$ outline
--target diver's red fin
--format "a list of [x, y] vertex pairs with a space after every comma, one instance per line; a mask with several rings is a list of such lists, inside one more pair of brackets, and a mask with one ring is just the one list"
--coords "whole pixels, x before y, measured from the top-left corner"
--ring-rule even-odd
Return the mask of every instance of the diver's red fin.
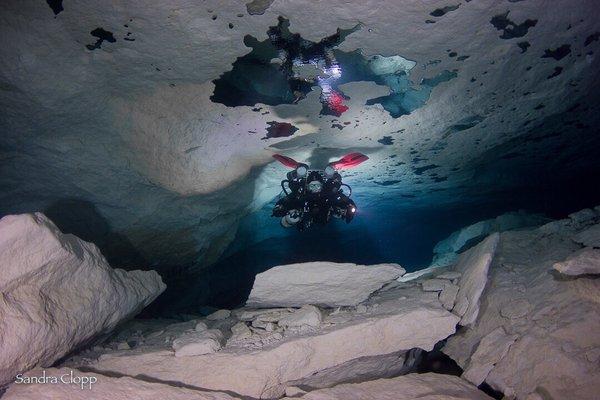
[[352, 168], [360, 164], [369, 159], [368, 156], [358, 152], [354, 152], [356, 153], [351, 153], [344, 156], [339, 160], [330, 163], [330, 165], [337, 170], [343, 169], [347, 169]]
[[275, 154], [272, 156], [282, 164], [287, 167], [293, 168], [297, 168], [301, 163], [298, 162], [289, 157], [284, 156], [279, 154]]

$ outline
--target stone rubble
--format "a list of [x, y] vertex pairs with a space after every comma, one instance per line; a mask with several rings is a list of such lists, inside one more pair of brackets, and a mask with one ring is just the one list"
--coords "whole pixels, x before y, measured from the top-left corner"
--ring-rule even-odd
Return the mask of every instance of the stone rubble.
[[[300, 309], [252, 310], [235, 311], [231, 314], [240, 316], [246, 321], [238, 321], [226, 335], [226, 346], [218, 352], [196, 356], [174, 357], [172, 349], [156, 346], [125, 352], [106, 352], [88, 365], [96, 371], [111, 374], [144, 375], [158, 380], [177, 381], [183, 384], [214, 390], [220, 390], [258, 398], [269, 398], [283, 395], [288, 382], [300, 379], [362, 357], [372, 357], [405, 351], [417, 347], [431, 350], [436, 343], [452, 334], [459, 319], [444, 309], [437, 299], [437, 294], [429, 294], [413, 287], [397, 287], [373, 296], [366, 305], [368, 312], [359, 314], [354, 308], [341, 309], [335, 314], [311, 305], [306, 305]], [[261, 320], [266, 324], [273, 324], [273, 331], [253, 326], [254, 321]], [[321, 324], [316, 324], [321, 314]], [[184, 337], [190, 335], [183, 330]]]

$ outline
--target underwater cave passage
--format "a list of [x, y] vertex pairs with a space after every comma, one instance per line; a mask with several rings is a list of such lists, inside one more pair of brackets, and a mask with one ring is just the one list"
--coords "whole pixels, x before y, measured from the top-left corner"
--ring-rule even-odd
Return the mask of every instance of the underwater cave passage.
[[299, 129], [292, 124], [285, 122], [281, 122], [271, 121], [266, 123], [270, 126], [266, 127], [267, 135], [261, 139], [264, 139], [286, 137], [292, 136]]
[[231, 107], [242, 106], [294, 104], [304, 99], [309, 92], [316, 88], [321, 90], [320, 101], [322, 105], [321, 115], [341, 116], [349, 108], [345, 103], [348, 98], [339, 87], [348, 82], [367, 81], [386, 86], [390, 89], [390, 95], [369, 100], [367, 104], [380, 104], [395, 118], [407, 114], [426, 103], [432, 87], [439, 83], [453, 78], [457, 74], [446, 71], [431, 79], [422, 81], [419, 88], [414, 88], [408, 78], [409, 72], [417, 63], [399, 56], [386, 57], [378, 55], [365, 57], [360, 50], [350, 51], [342, 51], [336, 48], [349, 35], [358, 29], [358, 25], [351, 29], [338, 29], [336, 33], [317, 42], [307, 40], [289, 30], [290, 21], [280, 16], [278, 24], [269, 28], [267, 40], [260, 41], [248, 34], [244, 39], [244, 44], [253, 50], [233, 62], [233, 68], [214, 81], [215, 88], [210, 100]]
[[112, 32], [104, 30], [102, 27], [98, 27], [90, 32], [91, 35], [97, 38], [97, 41], [92, 45], [89, 44], [85, 46], [88, 50], [92, 51], [96, 49], [101, 48], [102, 43], [105, 41], [112, 43], [116, 42]]

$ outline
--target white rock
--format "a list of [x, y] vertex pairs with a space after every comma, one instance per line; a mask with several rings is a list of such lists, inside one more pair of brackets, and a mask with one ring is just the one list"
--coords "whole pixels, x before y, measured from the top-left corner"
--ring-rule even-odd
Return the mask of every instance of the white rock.
[[286, 383], [286, 385], [292, 385], [301, 387], [307, 390], [311, 390], [332, 387], [344, 383], [360, 382], [365, 381], [384, 378], [388, 378], [406, 374], [412, 366], [405, 366], [405, 352], [399, 352], [390, 354], [368, 357], [363, 357], [351, 360], [345, 363], [323, 370], [304, 378]]
[[574, 241], [588, 247], [596, 247], [596, 248], [600, 247], [600, 224], [596, 224], [576, 234], [573, 238]]
[[[57, 369], [48, 367], [45, 371], [46, 377], [55, 377], [59, 380], [62, 375], [69, 379], [72, 372], [75, 379], [94, 379], [90, 389], [86, 384], [82, 390], [79, 383], [69, 384], [12, 384], [3, 396], [2, 400], [39, 400], [43, 399], [94, 400], [151, 400], [158, 399], [181, 400], [239, 400], [239, 397], [233, 397], [225, 393], [211, 391], [207, 392], [179, 387], [168, 384], [164, 384], [140, 380], [125, 376], [120, 378], [112, 377], [90, 372], [83, 372], [68, 368]], [[27, 373], [26, 377], [38, 377], [38, 379], [43, 376], [43, 370], [36, 369]]]
[[398, 278], [397, 281], [403, 283], [412, 281], [419, 278], [423, 276], [426, 276], [431, 274], [437, 270], [443, 267], [444, 266], [432, 266], [427, 268], [426, 268], [412, 272], [407, 273]]
[[447, 284], [451, 284], [451, 282], [447, 280], [443, 279], [427, 279], [422, 282], [422, 289], [425, 291], [438, 291], [436, 292], [442, 291]]
[[[481, 301], [486, 306], [481, 308], [476, 324], [449, 338], [442, 350], [467, 371], [471, 361], [475, 370], [479, 355], [473, 358], [483, 338], [500, 327], [511, 338], [505, 338], [509, 343], [516, 334], [517, 338], [510, 346], [507, 353], [494, 363], [487, 363], [486, 371], [493, 364], [485, 380], [488, 385], [510, 398], [524, 399], [532, 393], [542, 394], [542, 398], [592, 400], [597, 399], [597, 390], [600, 374], [597, 364], [585, 357], [585, 351], [600, 347], [600, 281], [583, 277], [579, 279], [559, 279], [548, 271], [549, 266], [572, 255], [579, 248], [571, 239], [573, 230], [567, 225], [550, 235], [543, 228], [503, 233], [496, 259], [489, 271], [489, 280]], [[485, 347], [491, 351], [494, 344]], [[498, 345], [506, 342], [499, 340]]]
[[176, 357], [195, 356], [212, 353], [219, 351], [221, 348], [220, 340], [222, 339], [222, 333], [217, 330], [207, 330], [198, 332], [194, 330], [185, 333], [181, 336], [173, 341], [172, 346]]
[[443, 290], [439, 293], [439, 299], [445, 309], [450, 310], [454, 307], [459, 288], [458, 286], [450, 283], [445, 285]]
[[544, 400], [544, 399], [540, 394], [533, 392], [527, 395], [524, 400]]
[[462, 317], [459, 325], [467, 326], [473, 324], [477, 318], [479, 310], [479, 299], [486, 285], [489, 267], [494, 256], [499, 239], [499, 234], [497, 233], [491, 235], [481, 243], [461, 255], [455, 267], [456, 271], [461, 272], [462, 276], [459, 282], [459, 288], [453, 312]]
[[454, 376], [429, 373], [423, 374], [411, 374], [389, 379], [381, 379], [359, 383], [344, 384], [333, 387], [309, 392], [300, 398], [304, 400], [413, 400], [417, 399], [430, 400], [438, 399], [457, 400], [489, 400], [493, 399], [474, 386], [458, 377]]
[[231, 315], [231, 310], [221, 309], [207, 316], [206, 319], [212, 321], [217, 321], [226, 319], [230, 317]]
[[295, 310], [292, 308], [273, 308], [271, 309], [246, 310], [238, 314], [238, 318], [242, 321], [251, 321], [255, 319], [265, 322], [277, 322], [281, 317], [290, 313]]
[[593, 274], [595, 275], [600, 274], [600, 250], [591, 248], [584, 248], [570, 255], [565, 261], [553, 264], [553, 268], [561, 274], [575, 276], [587, 274]]
[[54, 224], [41, 213], [5, 216], [0, 221], [0, 290], [2, 294], [0, 306], [0, 385], [13, 380], [15, 375], [38, 365], [47, 367], [81, 344], [87, 342], [97, 335], [108, 332], [124, 319], [130, 318], [155, 299], [166, 287], [155, 271], [127, 271], [111, 268], [95, 245], [85, 242], [74, 236], [62, 234]]
[[277, 330], [277, 325], [272, 322], [267, 322], [264, 329], [268, 332], [273, 332]]
[[323, 318], [321, 312], [317, 307], [310, 305], [306, 305], [298, 310], [284, 317], [279, 320], [278, 325], [285, 328], [298, 327], [308, 326], [311, 327], [318, 327], [321, 323]]
[[[175, 350], [175, 356], [178, 357], [191, 356], [195, 356], [213, 353], [218, 351], [222, 348], [220, 344], [217, 340], [210, 338], [200, 338], [193, 341], [185, 343], [180, 343], [178, 347]], [[178, 338], [174, 343], [178, 340]]]
[[206, 323], [200, 321], [196, 324], [194, 329], [198, 332], [202, 332], [208, 330], [208, 325], [207, 327]]
[[257, 275], [246, 305], [261, 307], [284, 306], [299, 307], [305, 304], [312, 304], [331, 307], [340, 306], [354, 306], [366, 300], [370, 294], [379, 289], [384, 285], [402, 275], [406, 271], [396, 264], [383, 264], [367, 266], [352, 264], [343, 264], [327, 262], [312, 262], [306, 263], [278, 266]]
[[[459, 253], [463, 252], [468, 249], [472, 242], [485, 237], [495, 232], [501, 232], [514, 229], [539, 225], [543, 224], [549, 221], [546, 217], [536, 214], [530, 214], [521, 211], [506, 213], [495, 218], [478, 222], [454, 232], [447, 238], [437, 243], [434, 249], [434, 259], [431, 265], [442, 266], [453, 264], [459, 256]], [[455, 279], [453, 278], [444, 278], [447, 279]]]
[[462, 374], [463, 378], [478, 386], [484, 381], [496, 363], [502, 359], [508, 352], [510, 347], [519, 335], [508, 335], [502, 327], [498, 327], [483, 338], [479, 344], [476, 351], [471, 357], [469, 364]]
[[[143, 352], [137, 352], [128, 356], [116, 354], [105, 355], [91, 365], [94, 370], [115, 373], [125, 373], [132, 376], [140, 375], [163, 381], [172, 381], [213, 390], [229, 391], [255, 398], [274, 398], [284, 394], [285, 382], [297, 380], [357, 358], [389, 354], [418, 347], [430, 351], [436, 343], [453, 333], [459, 318], [443, 309], [437, 298], [417, 288], [408, 288], [404, 296], [387, 298], [367, 314], [347, 313], [343, 320], [324, 317], [323, 325], [328, 327], [309, 334], [287, 337], [280, 341], [273, 342], [259, 350], [242, 348], [194, 357], [174, 357], [172, 352], [153, 349]], [[393, 296], [388, 290], [384, 295]]]
[[512, 299], [502, 306], [500, 310], [500, 313], [503, 317], [511, 319], [516, 319], [521, 318], [527, 315], [532, 309], [531, 305], [527, 299], [520, 299], [512, 300]]
[[460, 272], [456, 271], [446, 271], [436, 276], [436, 278], [441, 279], [454, 280], [460, 278], [462, 274]]
[[252, 336], [252, 332], [248, 326], [244, 322], [240, 321], [234, 325], [231, 329], [232, 335], [227, 342], [227, 346], [233, 345], [249, 338]]
[[130, 348], [129, 344], [126, 342], [119, 342], [117, 345], [117, 350], [129, 350]]

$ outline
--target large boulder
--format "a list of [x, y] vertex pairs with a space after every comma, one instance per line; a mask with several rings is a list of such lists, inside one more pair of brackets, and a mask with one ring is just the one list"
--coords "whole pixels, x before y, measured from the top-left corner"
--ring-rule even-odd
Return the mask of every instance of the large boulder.
[[[217, 353], [188, 357], [175, 357], [171, 348], [149, 347], [139, 347], [137, 351], [113, 352], [106, 353], [90, 366], [96, 371], [109, 374], [136, 376], [141, 375], [154, 380], [174, 382], [185, 385], [235, 393], [255, 398], [271, 398], [283, 395], [287, 382], [298, 380], [358, 358], [378, 356], [405, 351], [418, 347], [430, 351], [436, 343], [454, 333], [459, 318], [443, 308], [437, 298], [437, 293], [426, 293], [415, 287], [392, 289], [386, 292], [378, 292], [367, 304], [367, 312], [358, 312], [351, 309], [337, 311], [324, 316], [321, 326], [307, 331], [285, 330], [284, 335], [274, 332], [280, 338], [276, 340], [268, 339], [267, 344], [261, 347], [227, 346]], [[257, 335], [259, 329], [241, 322], [235, 329], [241, 335]]]
[[133, 316], [157, 297], [166, 288], [160, 277], [155, 271], [127, 271], [111, 268], [95, 245], [81, 240], [73, 235], [61, 233], [57, 227], [41, 213], [6, 216], [0, 220], [0, 336], [0, 385], [14, 380], [15, 375], [36, 366], [49, 366], [79, 345], [86, 344], [99, 335], [108, 333], [122, 320]]
[[396, 279], [405, 273], [404, 269], [397, 264], [359, 265], [348, 263], [318, 262], [303, 263], [278, 266], [257, 275], [251, 292], [247, 302], [247, 306], [260, 307], [287, 306], [298, 307], [308, 304], [333, 307], [340, 306], [354, 306], [366, 300], [372, 293], [391, 281]]
[[483, 381], [509, 398], [528, 399], [551, 398], [555, 400], [566, 399], [596, 400], [600, 373], [598, 369], [600, 354], [600, 280], [581, 275], [578, 279], [565, 279], [552, 272], [551, 268], [556, 262], [567, 259], [580, 250], [580, 246], [572, 241], [572, 236], [589, 225], [581, 221], [592, 213], [575, 213], [579, 225], [575, 225], [573, 217], [553, 225], [557, 227], [563, 226], [568, 229], [550, 229], [546, 226], [526, 231], [514, 231], [502, 233], [496, 254], [489, 268], [488, 283], [480, 299], [482, 305], [476, 322], [449, 338], [443, 350], [465, 370], [464, 377], [476, 383]]
[[[358, 383], [338, 385], [332, 388], [322, 389], [307, 393], [299, 398], [305, 400], [411, 400], [415, 399], [424, 400], [489, 400], [493, 399], [469, 383], [456, 376], [428, 373], [423, 374], [411, 374], [390, 379], [382, 379]], [[290, 400], [290, 397], [283, 400]]]

